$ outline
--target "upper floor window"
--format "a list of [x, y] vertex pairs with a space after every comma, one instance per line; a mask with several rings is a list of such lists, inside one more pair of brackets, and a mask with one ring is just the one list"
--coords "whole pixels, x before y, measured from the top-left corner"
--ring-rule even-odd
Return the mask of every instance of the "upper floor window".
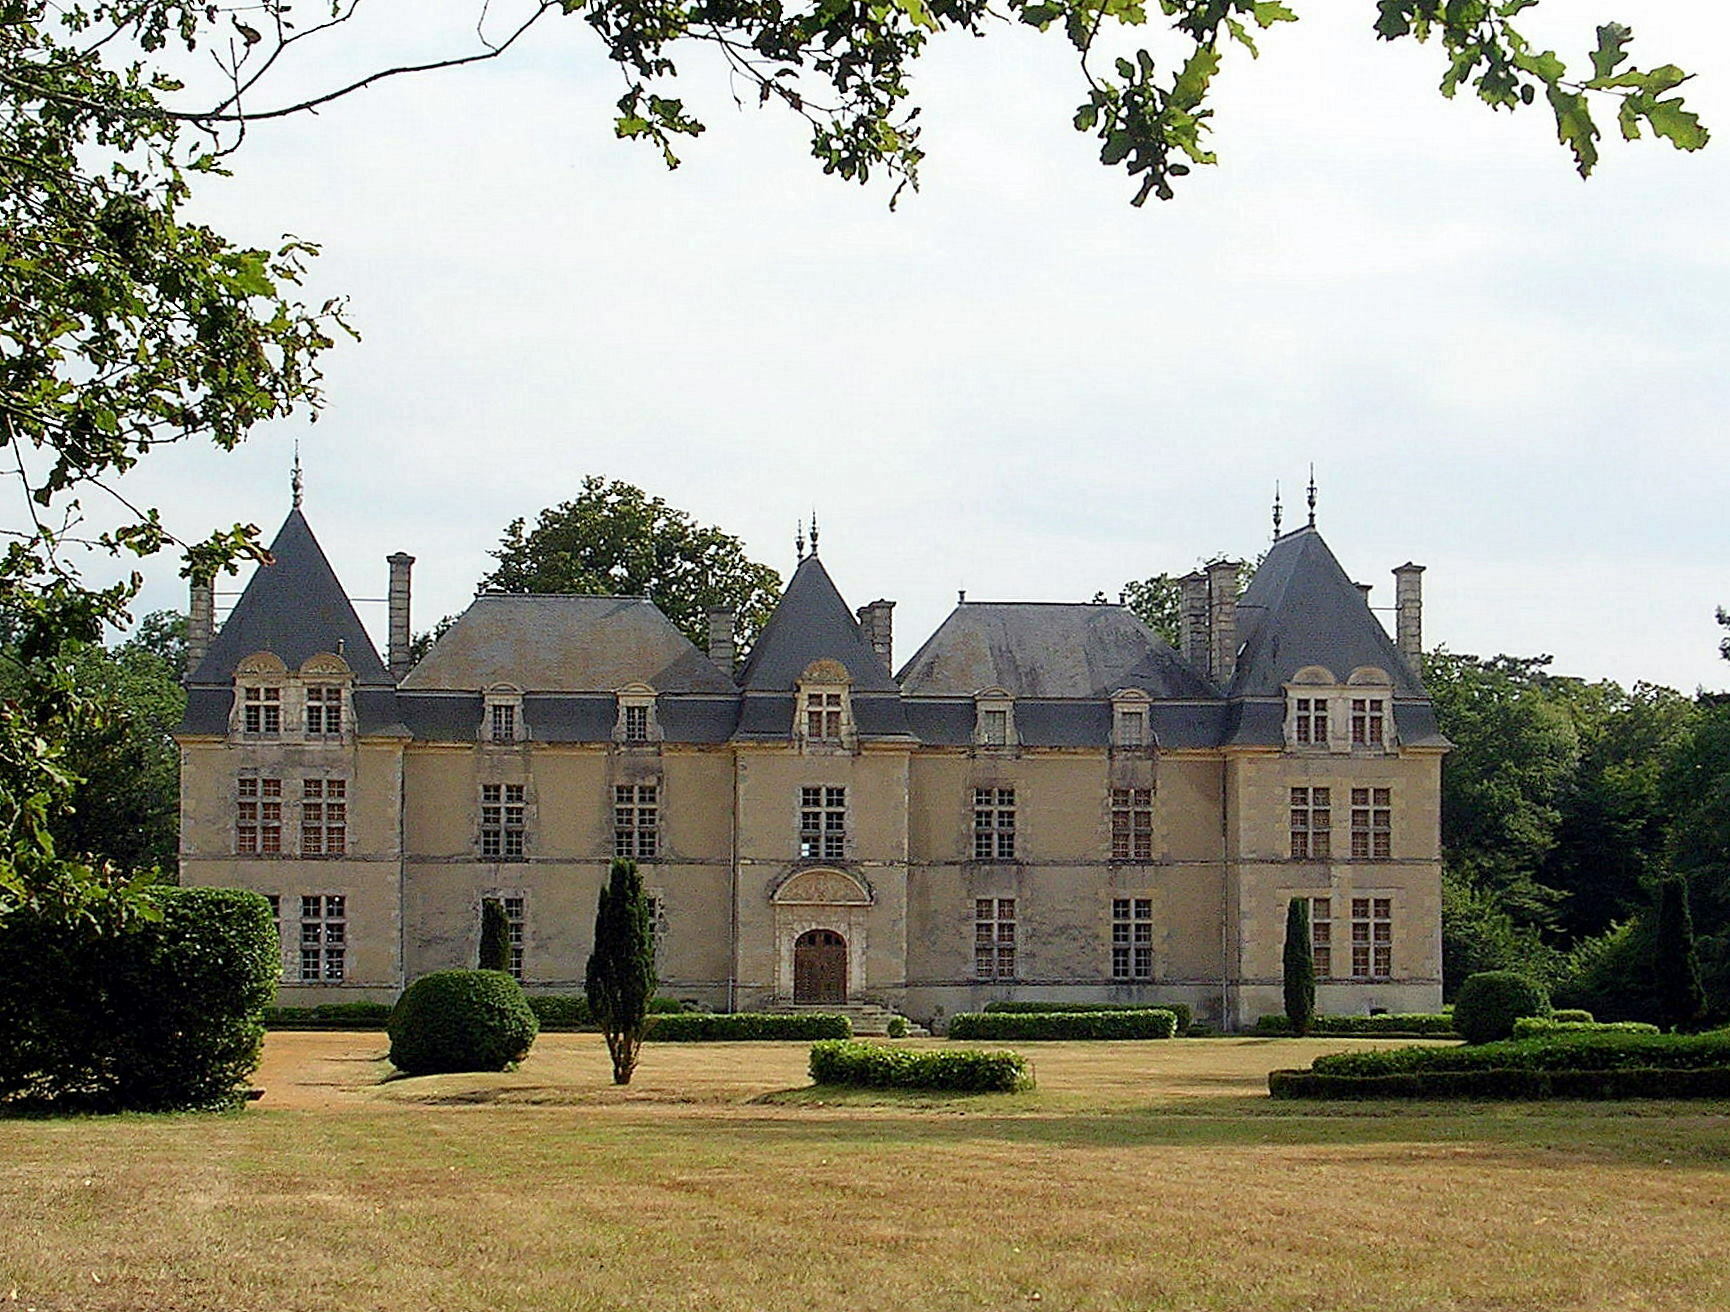
[[278, 686], [260, 686], [254, 685], [245, 687], [243, 695], [243, 731], [250, 735], [279, 735], [282, 727], [282, 688]]
[[614, 856], [628, 858], [654, 858], [658, 852], [658, 785], [654, 783], [616, 785], [614, 789]]
[[237, 781], [236, 806], [236, 851], [240, 854], [279, 854], [282, 850], [282, 779], [274, 777], [246, 776]]
[[973, 855], [975, 860], [1010, 860], [1016, 857], [1016, 801], [1014, 788], [974, 788]]
[[526, 787], [522, 784], [483, 784], [481, 788], [480, 823], [480, 852], [483, 857], [505, 860], [522, 859], [525, 853], [526, 811]]
[[1385, 701], [1380, 698], [1352, 698], [1351, 703], [1350, 728], [1352, 745], [1380, 747], [1384, 745], [1384, 713]]
[[302, 781], [301, 828], [301, 856], [343, 856], [346, 851], [346, 781], [341, 779], [307, 778]]
[[1351, 854], [1354, 859], [1388, 859], [1391, 855], [1391, 788], [1352, 788], [1351, 793]]
[[846, 822], [846, 788], [833, 786], [807, 786], [800, 789], [799, 853], [802, 859], [840, 860], [845, 854]]
[[1113, 788], [1111, 792], [1111, 827], [1112, 859], [1117, 860], [1150, 860], [1152, 856], [1152, 788]]
[[1290, 790], [1290, 854], [1293, 860], [1327, 860], [1331, 854], [1331, 793], [1328, 787], [1295, 787]]
[[342, 731], [342, 710], [343, 690], [340, 685], [311, 684], [304, 688], [306, 731], [309, 735], [339, 735]]
[[1329, 739], [1328, 716], [1328, 699], [1319, 697], [1309, 698], [1297, 698], [1294, 723], [1294, 741], [1299, 745], [1326, 746]]

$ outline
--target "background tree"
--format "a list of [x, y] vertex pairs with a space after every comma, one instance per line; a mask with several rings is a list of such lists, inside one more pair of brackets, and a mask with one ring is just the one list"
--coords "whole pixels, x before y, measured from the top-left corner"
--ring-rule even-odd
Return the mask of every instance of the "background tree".
[[615, 858], [611, 865], [608, 884], [600, 890], [594, 933], [594, 946], [586, 967], [585, 991], [591, 1013], [606, 1037], [616, 1085], [630, 1083], [647, 1023], [648, 1007], [657, 983], [648, 903], [635, 862]]
[[509, 972], [510, 966], [509, 922], [502, 902], [496, 898], [485, 898], [481, 903], [482, 916], [477, 965], [477, 969]]
[[1283, 989], [1285, 1012], [1295, 1034], [1301, 1037], [1308, 1034], [1315, 1012], [1316, 979], [1309, 902], [1308, 898], [1293, 898], [1289, 900], [1283, 956]]
[[499, 548], [491, 553], [498, 565], [479, 586], [508, 592], [648, 596], [699, 649], [707, 649], [707, 610], [712, 607], [732, 607], [738, 616], [735, 640], [747, 647], [772, 612], [782, 587], [778, 573], [747, 558], [742, 541], [718, 528], [699, 525], [692, 516], [629, 484], [588, 475], [577, 498], [542, 511], [532, 529], [521, 518], [508, 525]]
[[1685, 881], [1679, 878], [1668, 878], [1659, 883], [1653, 951], [1653, 972], [1660, 1015], [1666, 1027], [1675, 1030], [1689, 1029], [1699, 1022], [1705, 1012], [1705, 1001], [1696, 952], [1696, 946]]

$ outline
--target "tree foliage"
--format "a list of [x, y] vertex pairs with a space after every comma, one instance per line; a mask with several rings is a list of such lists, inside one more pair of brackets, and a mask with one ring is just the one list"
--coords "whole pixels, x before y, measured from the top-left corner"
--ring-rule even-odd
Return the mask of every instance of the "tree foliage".
[[482, 914], [477, 966], [478, 970], [506, 972], [510, 968], [509, 922], [502, 901], [497, 898], [485, 898], [481, 905]]
[[1693, 924], [1689, 906], [1687, 884], [1682, 878], [1665, 878], [1658, 886], [1652, 965], [1660, 1017], [1668, 1029], [1689, 1030], [1702, 1019], [1705, 1009], [1705, 997], [1700, 975]]
[[587, 476], [578, 497], [542, 511], [532, 529], [521, 518], [508, 525], [499, 548], [491, 553], [499, 565], [481, 581], [481, 588], [520, 593], [566, 593], [649, 597], [698, 648], [707, 650], [707, 611], [714, 607], [732, 608], [736, 615], [735, 641], [748, 645], [767, 620], [780, 595], [781, 581], [776, 571], [748, 560], [742, 540], [715, 527], [699, 525], [689, 514], [627, 483]]
[[614, 1083], [627, 1085], [632, 1077], [647, 1024], [648, 1006], [657, 984], [649, 908], [638, 869], [633, 861], [615, 859], [610, 866], [609, 882], [600, 889], [594, 932], [594, 945], [586, 967], [585, 990], [591, 1014], [605, 1036], [613, 1066]]
[[1309, 900], [1301, 897], [1289, 899], [1283, 955], [1283, 996], [1285, 1013], [1294, 1034], [1300, 1037], [1307, 1035], [1315, 1013], [1316, 993], [1316, 979]]

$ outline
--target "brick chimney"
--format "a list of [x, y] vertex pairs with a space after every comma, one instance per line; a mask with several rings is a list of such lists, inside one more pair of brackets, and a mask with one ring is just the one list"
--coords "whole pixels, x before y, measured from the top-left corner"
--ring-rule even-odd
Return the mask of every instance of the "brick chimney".
[[1409, 562], [1392, 570], [1396, 583], [1396, 639], [1398, 648], [1415, 674], [1421, 675], [1422, 637], [1422, 595], [1421, 576], [1426, 567]]
[[1209, 603], [1209, 624], [1210, 676], [1222, 687], [1230, 684], [1234, 675], [1237, 649], [1236, 613], [1239, 563], [1228, 560], [1209, 562], [1206, 568]]
[[386, 558], [390, 569], [388, 595], [388, 664], [392, 677], [399, 680], [408, 672], [411, 665], [411, 625], [410, 621], [411, 571], [416, 558], [400, 552]]
[[734, 637], [736, 613], [732, 608], [710, 607], [707, 612], [709, 659], [731, 678], [736, 662], [736, 651]]
[[887, 670], [893, 672], [892, 635], [892, 613], [895, 605], [893, 601], [879, 599], [860, 607], [856, 613], [864, 639], [877, 655]]
[[1206, 674], [1210, 667], [1209, 653], [1208, 576], [1199, 570], [1181, 578], [1180, 633], [1180, 654], [1196, 669]]
[[189, 612], [185, 641], [186, 653], [185, 676], [190, 677], [202, 662], [214, 635], [214, 602], [213, 583], [209, 578], [195, 578], [190, 581]]

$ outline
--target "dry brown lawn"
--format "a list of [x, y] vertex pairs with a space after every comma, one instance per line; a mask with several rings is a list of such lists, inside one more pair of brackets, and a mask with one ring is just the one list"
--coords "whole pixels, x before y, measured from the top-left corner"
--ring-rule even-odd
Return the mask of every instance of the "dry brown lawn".
[[1316, 1107], [1267, 1101], [1264, 1074], [1352, 1041], [1223, 1039], [1167, 1043], [1017, 1045], [1033, 1057], [1041, 1084], [1032, 1094], [920, 1098], [804, 1091], [804, 1044], [650, 1046], [634, 1085], [614, 1090], [597, 1036], [545, 1035], [518, 1073], [385, 1081], [382, 1035], [277, 1034], [267, 1044], [263, 1100], [237, 1115], [0, 1122], [0, 1309], [358, 1310], [485, 1309], [1144, 1309], [1323, 1310], [1710, 1309], [1730, 1307], [1730, 1126], [1723, 1106], [1691, 1104]]

